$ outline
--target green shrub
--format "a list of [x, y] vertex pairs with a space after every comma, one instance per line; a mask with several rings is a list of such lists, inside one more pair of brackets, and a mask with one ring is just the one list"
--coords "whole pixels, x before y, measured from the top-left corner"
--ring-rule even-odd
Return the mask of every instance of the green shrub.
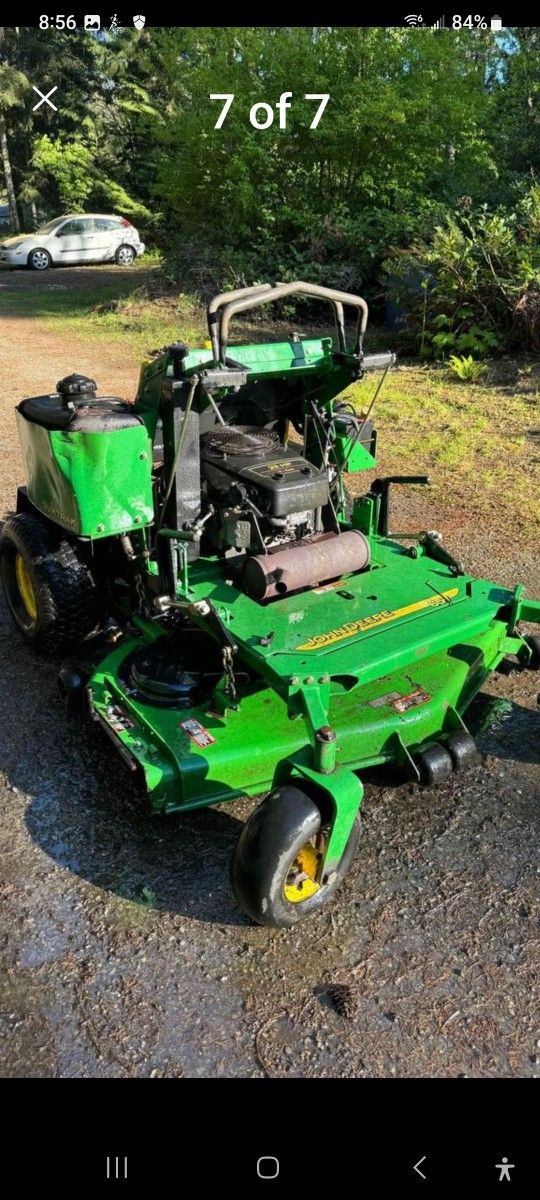
[[474, 360], [472, 355], [464, 356], [451, 355], [449, 359], [449, 365], [451, 372], [459, 378], [463, 382], [476, 382], [485, 371], [486, 369], [484, 365]]
[[278, 197], [263, 204], [259, 188], [256, 195], [256, 208], [247, 227], [236, 227], [238, 200], [234, 197], [229, 200], [230, 215], [220, 225], [217, 219], [202, 219], [204, 214], [192, 211], [192, 197], [189, 201], [189, 224], [183, 209], [180, 218], [170, 212], [155, 240], [163, 249], [167, 273], [171, 281], [205, 301], [215, 292], [248, 285], [260, 280], [269, 281], [302, 279], [362, 295], [368, 300], [375, 320], [382, 316], [385, 297], [380, 278], [382, 264], [390, 248], [404, 247], [420, 235], [421, 230], [443, 219], [445, 206], [426, 197], [419, 197], [413, 189], [403, 189], [384, 204], [379, 192], [375, 200], [360, 199], [352, 190], [345, 201], [333, 195], [328, 203], [318, 197], [311, 187], [303, 202], [295, 204]]
[[458, 354], [468, 351], [479, 358], [500, 348], [540, 351], [540, 185], [535, 183], [514, 208], [490, 212], [485, 204], [474, 211], [464, 204], [435, 228], [429, 242], [416, 240], [407, 251], [394, 251], [385, 262], [385, 273], [391, 291], [405, 311], [409, 325], [416, 333], [418, 347], [424, 356], [443, 358], [449, 353]]

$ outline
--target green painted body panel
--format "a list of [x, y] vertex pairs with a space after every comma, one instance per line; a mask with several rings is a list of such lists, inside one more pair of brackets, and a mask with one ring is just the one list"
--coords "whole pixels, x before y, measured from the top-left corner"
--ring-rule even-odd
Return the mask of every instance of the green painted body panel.
[[[317, 395], [320, 402], [328, 403], [351, 384], [351, 370], [344, 364], [335, 361], [332, 352], [332, 338], [322, 338], [297, 341], [239, 346], [231, 346], [229, 350], [231, 359], [247, 368], [250, 380], [300, 376], [309, 380], [306, 390], [311, 395]], [[143, 417], [152, 438], [155, 431], [163, 379], [173, 378], [173, 362], [169, 352], [164, 353], [142, 365], [134, 409]], [[182, 361], [182, 378], [187, 378], [202, 367], [212, 365], [211, 350], [197, 349], [188, 351]]]
[[[343, 439], [342, 455], [344, 463], [344, 469], [346, 473], [355, 473], [364, 470], [373, 469], [376, 465], [375, 451], [376, 439], [374, 434], [372, 441], [371, 450], [369, 451], [360, 443], [355, 444], [349, 439]], [[336, 445], [336, 450], [340, 449], [339, 439]]]
[[[420, 658], [448, 643], [481, 631], [503, 604], [509, 603], [512, 593], [491, 583], [468, 576], [455, 577], [450, 568], [421, 553], [413, 560], [399, 543], [372, 536], [370, 569], [344, 578], [336, 584], [293, 594], [265, 605], [258, 604], [225, 580], [221, 563], [199, 560], [190, 570], [190, 599], [211, 599], [237, 639], [243, 640], [242, 654], [276, 687], [287, 690], [289, 677], [297, 676], [301, 681], [330, 672], [334, 689], [347, 689], [370, 680]], [[378, 624], [382, 616], [421, 603], [429, 606]], [[321, 647], [311, 643], [322, 635], [331, 640]], [[273, 636], [268, 646], [259, 643], [271, 631]], [[365, 621], [365, 626], [355, 630], [356, 623]], [[444, 599], [447, 590], [456, 594]]]
[[17, 423], [25, 463], [29, 498], [39, 511], [65, 529], [78, 536], [95, 539], [135, 530], [151, 522], [154, 518], [151, 478], [151, 445], [144, 424], [107, 432], [52, 431], [27, 420], [21, 413], [16, 412]]
[[[490, 673], [510, 650], [518, 650], [522, 639], [510, 636], [509, 615], [514, 593], [487, 581], [452, 575], [449, 568], [427, 556], [412, 560], [401, 546], [386, 539], [374, 539], [374, 569], [344, 578], [337, 587], [313, 590], [260, 605], [227, 585], [215, 561], [198, 562], [191, 572], [194, 598], [210, 597], [239, 644], [238, 658], [260, 674], [261, 683], [238, 696], [238, 709], [228, 708], [221, 716], [204, 708], [162, 709], [129, 696], [118, 682], [119, 665], [141, 640], [135, 639], [119, 647], [102, 662], [91, 681], [94, 710], [142, 769], [153, 808], [168, 811], [190, 808], [265, 791], [288, 773], [312, 771], [332, 796], [342, 775], [387, 762], [398, 762], [415, 773], [409, 756], [431, 738], [461, 727], [463, 715]], [[311, 713], [318, 713], [312, 692], [321, 704], [336, 735], [336, 767], [330, 775], [317, 774]], [[215, 739], [203, 751], [192, 743], [180, 725], [192, 717]], [[118, 703], [133, 724], [120, 732], [111, 729], [110, 705]], [[310, 638], [338, 632], [340, 639], [310, 650], [300, 649]], [[394, 618], [391, 613], [429, 603]], [[274, 635], [268, 647], [260, 642], [271, 630]], [[341, 837], [348, 835], [350, 820]]]
[[[332, 354], [332, 339], [327, 337], [320, 339], [306, 339], [294, 341], [254, 344], [228, 347], [230, 358], [246, 367], [253, 376], [289, 374], [296, 371], [335, 370]], [[188, 375], [202, 365], [212, 363], [212, 355], [210, 350], [202, 349], [189, 350], [183, 361], [184, 371]]]
[[[288, 718], [286, 703], [268, 686], [240, 698], [239, 708], [219, 717], [201, 708], [165, 709], [131, 700], [117, 683], [118, 664], [138, 643], [131, 641], [105, 659], [92, 678], [93, 708], [109, 724], [108, 709], [117, 701], [133, 720], [133, 728], [114, 734], [143, 769], [152, 807], [168, 811], [187, 809], [263, 792], [272, 786], [279, 763], [311, 748], [304, 722]], [[411, 752], [435, 735], [460, 727], [453, 710], [462, 714], [506, 651], [503, 645], [507, 630], [502, 622], [496, 622], [483, 634], [469, 640], [459, 659], [449, 651], [428, 657], [413, 672], [402, 671], [384, 675], [365, 689], [333, 695], [328, 716], [338, 733], [337, 753], [339, 766], [355, 771], [397, 759], [393, 738], [396, 733]], [[203, 751], [195, 747], [180, 725], [192, 717], [216, 740]], [[404, 698], [421, 690], [430, 699], [404, 713], [396, 712], [395, 701], [383, 699], [396, 693]]]

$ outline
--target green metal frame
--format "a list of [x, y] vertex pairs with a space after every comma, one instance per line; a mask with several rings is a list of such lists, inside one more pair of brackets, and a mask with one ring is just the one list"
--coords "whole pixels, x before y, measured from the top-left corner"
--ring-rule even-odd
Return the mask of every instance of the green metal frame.
[[[90, 709], [132, 768], [141, 774], [154, 812], [178, 812], [266, 791], [293, 778], [300, 778], [330, 816], [330, 832], [320, 879], [328, 879], [343, 853], [364, 792], [359, 772], [376, 765], [395, 762], [411, 778], [419, 778], [414, 755], [428, 742], [465, 727], [464, 716], [474, 696], [504, 657], [513, 654], [526, 665], [531, 652], [518, 627], [520, 621], [540, 622], [540, 602], [525, 599], [521, 585], [513, 591], [463, 573], [450, 554], [427, 538], [411, 548], [387, 536], [383, 490], [373, 489], [353, 505], [352, 524], [370, 539], [370, 568], [327, 585], [259, 604], [231, 585], [218, 558], [199, 557], [189, 563], [186, 530], [161, 528], [158, 537], [167, 539], [175, 566], [172, 603], [215, 638], [215, 619], [236, 643], [235, 672], [247, 666], [251, 683], [238, 685], [233, 699], [225, 672], [207, 705], [185, 709], [154, 706], [122, 683], [124, 660], [140, 645], [166, 635], [158, 620], [131, 613], [131, 633], [100, 662], [88, 685]], [[30, 500], [50, 518], [80, 536], [97, 539], [152, 526], [151, 451], [163, 399], [175, 381], [188, 381], [216, 364], [212, 351], [171, 347], [143, 365], [134, 408], [145, 424], [108, 434], [50, 433], [17, 416], [28, 469]], [[334, 420], [334, 400], [361, 372], [361, 358], [343, 348], [335, 354], [331, 337], [235, 347], [231, 354], [253, 380], [301, 380], [308, 419], [310, 397]], [[363, 471], [375, 467], [376, 435], [368, 448], [343, 436], [334, 438], [334, 465]], [[156, 561], [145, 561], [147, 593], [155, 597]], [[320, 450], [311, 434], [305, 452], [320, 466]], [[213, 391], [214, 403], [227, 396], [227, 384]], [[348, 528], [342, 503], [337, 511], [343, 528]], [[212, 401], [201, 393], [201, 411]]]
[[[326, 586], [259, 605], [227, 581], [219, 559], [201, 558], [188, 566], [180, 531], [164, 530], [180, 556], [175, 599], [194, 622], [209, 630], [208, 602], [237, 644], [236, 670], [245, 665], [258, 683], [238, 688], [234, 704], [228, 695], [225, 676], [206, 706], [184, 710], [157, 708], [125, 690], [119, 680], [124, 659], [144, 640], [164, 636], [156, 622], [136, 618], [137, 635], [114, 650], [100, 665], [90, 682], [93, 713], [141, 773], [154, 811], [177, 812], [262, 792], [297, 777], [333, 816], [320, 879], [327, 880], [341, 857], [363, 797], [361, 770], [386, 763], [398, 764], [409, 778], [419, 778], [414, 755], [425, 743], [464, 728], [464, 713], [487, 678], [505, 656], [513, 653], [526, 664], [531, 652], [517, 628], [519, 620], [540, 621], [540, 603], [524, 599], [521, 586], [513, 591], [459, 572], [451, 555], [429, 542], [410, 548], [385, 536], [382, 495], [370, 492], [355, 502], [351, 524], [370, 538], [370, 569]], [[314, 396], [332, 418], [334, 399], [357, 373], [358, 359], [334, 356], [331, 338], [234, 348], [234, 359], [248, 369], [250, 379], [301, 376], [306, 396]], [[153, 437], [164, 380], [171, 380], [178, 369], [171, 355], [165, 354], [143, 367], [136, 405]], [[337, 461], [359, 471], [375, 466], [375, 437], [370, 450], [336, 439]], [[185, 352], [180, 371], [186, 379], [213, 362], [209, 350]], [[195, 722], [207, 745], [200, 747], [186, 732], [186, 722]]]

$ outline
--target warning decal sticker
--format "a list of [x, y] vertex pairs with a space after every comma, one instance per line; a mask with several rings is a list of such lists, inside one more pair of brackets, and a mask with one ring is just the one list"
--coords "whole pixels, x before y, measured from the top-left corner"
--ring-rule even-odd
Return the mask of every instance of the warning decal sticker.
[[192, 743], [196, 745], [200, 748], [204, 748], [215, 743], [216, 739], [196, 720], [191, 718], [180, 723], [180, 728], [186, 732]]
[[397, 699], [393, 701], [393, 706], [396, 711], [403, 714], [411, 708], [421, 705], [430, 701], [432, 697], [421, 689], [416, 690], [416, 691], [405, 696], [401, 696]]
[[400, 693], [393, 691], [380, 696], [368, 702], [370, 707], [376, 708], [385, 706], [401, 698]]
[[408, 616], [425, 609], [439, 607], [459, 594], [459, 588], [453, 588], [392, 611], [386, 610], [358, 620], [347, 623], [336, 629], [309, 639], [296, 648], [300, 651], [307, 651], [319, 649], [353, 636], [358, 633], [365, 632], [392, 621]]

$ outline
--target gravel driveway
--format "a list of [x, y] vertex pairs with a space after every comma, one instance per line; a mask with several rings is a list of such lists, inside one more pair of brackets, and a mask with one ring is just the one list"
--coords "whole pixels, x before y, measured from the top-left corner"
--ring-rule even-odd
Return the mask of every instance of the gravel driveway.
[[[228, 860], [250, 801], [166, 819], [151, 818], [134, 792], [120, 762], [99, 737], [67, 718], [56, 694], [55, 665], [32, 656], [15, 634], [3, 607], [0, 619], [0, 794], [3, 811], [0, 833], [1, 1071], [6, 1076], [531, 1076], [538, 1073], [538, 886], [537, 827], [540, 792], [539, 674], [495, 675], [487, 690], [498, 703], [496, 721], [478, 737], [483, 763], [471, 773], [433, 791], [371, 783], [364, 800], [364, 835], [356, 863], [334, 906], [295, 932], [252, 928], [237, 910], [228, 888]], [[65, 343], [44, 324], [8, 315], [10, 287], [37, 286], [35, 275], [20, 272], [0, 279], [1, 514], [8, 513], [23, 477], [12, 409], [19, 398], [45, 390], [74, 368], [98, 378], [101, 390], [132, 396], [139, 368], [120, 345]], [[439, 528], [471, 569], [508, 582], [523, 581], [531, 594], [540, 595], [537, 545], [521, 543], [509, 553], [506, 529], [479, 530], [455, 508], [425, 516], [423, 495], [403, 505], [402, 517]], [[81, 286], [99, 271], [88, 268], [52, 272], [39, 286]], [[340, 1015], [333, 1006], [331, 984], [350, 984], [350, 1017]]]

